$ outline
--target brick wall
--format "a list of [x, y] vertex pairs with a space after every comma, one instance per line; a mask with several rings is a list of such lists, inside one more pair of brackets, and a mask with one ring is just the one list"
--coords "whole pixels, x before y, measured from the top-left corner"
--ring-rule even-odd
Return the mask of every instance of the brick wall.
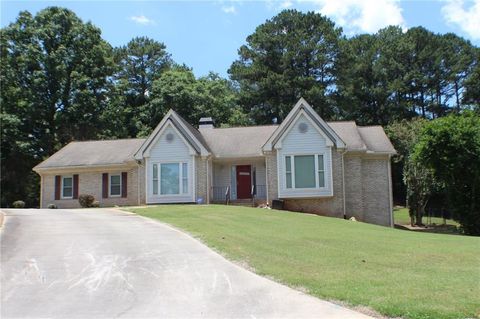
[[275, 150], [265, 154], [266, 158], [266, 170], [267, 182], [266, 180], [267, 186], [267, 195], [269, 204], [271, 205], [273, 199], [278, 199], [278, 194], [277, 161], [277, 155]]
[[202, 197], [204, 203], [207, 203], [207, 165], [209, 165], [207, 158], [203, 158], [199, 156], [198, 155], [195, 159], [196, 181], [196, 190], [195, 199], [197, 200]]
[[[138, 185], [138, 181], [139, 175], [137, 166], [119, 169], [98, 171], [73, 171], [61, 173], [42, 174], [42, 208], [46, 208], [50, 204], [55, 204], [59, 208], [76, 208], [80, 207], [78, 199], [65, 199], [55, 200], [55, 175], [68, 175], [79, 174], [79, 195], [84, 194], [88, 194], [92, 195], [100, 202], [100, 206], [131, 205], [138, 205], [138, 196], [139, 192]], [[127, 172], [127, 198], [118, 197], [102, 198], [102, 173], [117, 174], [121, 174], [121, 172]], [[144, 198], [144, 178], [143, 167], [140, 168], [140, 196]], [[144, 200], [140, 203], [145, 203]]]
[[[389, 174], [388, 166], [390, 157], [359, 153], [347, 153], [344, 158], [345, 172], [345, 211], [347, 219], [354, 216], [357, 220], [390, 227], [391, 217]], [[285, 209], [295, 211], [311, 213], [327, 216], [343, 218], [342, 157], [341, 152], [332, 150], [333, 197], [294, 199], [284, 199]], [[267, 179], [270, 204], [273, 199], [278, 199], [277, 166], [276, 152], [266, 154], [267, 166]]]
[[332, 169], [333, 191], [334, 197], [327, 197], [307, 199], [287, 199], [284, 201], [285, 205], [285, 209], [295, 211], [311, 213], [328, 216], [343, 218], [343, 194], [341, 153], [334, 150], [332, 152]]

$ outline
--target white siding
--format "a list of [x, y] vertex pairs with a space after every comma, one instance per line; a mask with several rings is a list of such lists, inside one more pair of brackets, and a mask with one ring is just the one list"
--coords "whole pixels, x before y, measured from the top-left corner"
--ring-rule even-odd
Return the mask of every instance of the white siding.
[[[146, 193], [147, 203], [169, 203], [194, 202], [194, 196], [195, 192], [194, 187], [195, 183], [194, 176], [194, 155], [191, 154], [190, 148], [182, 138], [179, 132], [169, 124], [167, 126], [153, 142], [153, 144], [150, 150], [150, 157], [146, 158], [146, 184]], [[172, 163], [175, 162], [184, 162], [188, 164], [188, 194], [168, 195], [155, 195], [153, 193], [153, 163]], [[173, 135], [173, 140], [169, 142], [166, 137], [168, 133]]]
[[[332, 196], [332, 180], [331, 147], [327, 145], [327, 141], [324, 136], [320, 134], [314, 123], [302, 114], [291, 125], [281, 140], [280, 148], [277, 153], [278, 155], [277, 160], [278, 174], [279, 178], [278, 185], [280, 198], [304, 198], [317, 197]], [[325, 180], [325, 187], [316, 189], [286, 189], [285, 164], [285, 156], [290, 155], [309, 155], [311, 154], [323, 154], [324, 158]], [[298, 127], [300, 123], [305, 123], [307, 126], [306, 132], [302, 133]]]

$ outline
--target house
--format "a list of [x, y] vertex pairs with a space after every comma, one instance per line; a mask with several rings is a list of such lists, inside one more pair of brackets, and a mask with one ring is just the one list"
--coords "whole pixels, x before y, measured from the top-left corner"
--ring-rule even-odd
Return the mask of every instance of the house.
[[271, 204], [273, 200], [282, 199], [286, 209], [344, 218], [354, 217], [358, 220], [392, 227], [392, 195], [390, 157], [396, 152], [381, 126], [360, 127], [353, 122], [325, 122], [304, 99], [300, 99], [280, 125], [226, 128], [215, 128], [210, 118], [202, 118], [197, 130], [171, 109], [148, 138], [77, 142], [72, 142], [38, 165], [34, 169], [41, 177], [41, 207], [46, 207], [52, 203], [61, 208], [79, 207], [78, 194], [91, 194], [104, 206], [173, 203], [205, 203], [224, 202], [227, 193], [232, 201], [251, 200], [254, 195], [257, 202], [265, 201]]

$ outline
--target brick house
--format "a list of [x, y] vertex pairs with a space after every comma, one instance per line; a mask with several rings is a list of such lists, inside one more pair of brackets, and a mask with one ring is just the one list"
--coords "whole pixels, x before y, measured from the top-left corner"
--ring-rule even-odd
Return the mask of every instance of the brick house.
[[271, 202], [278, 199], [282, 200], [286, 209], [344, 218], [354, 217], [358, 220], [392, 227], [392, 196], [390, 158], [396, 152], [381, 126], [360, 127], [353, 122], [325, 122], [304, 99], [300, 99], [280, 125], [227, 128], [215, 128], [210, 118], [202, 118], [197, 130], [172, 110], [168, 112], [148, 138], [77, 142], [70, 143], [34, 168], [41, 177], [41, 207], [47, 207], [51, 202], [61, 208], [79, 207], [78, 194], [93, 194], [102, 206], [177, 203], [224, 203], [227, 196], [232, 201]]

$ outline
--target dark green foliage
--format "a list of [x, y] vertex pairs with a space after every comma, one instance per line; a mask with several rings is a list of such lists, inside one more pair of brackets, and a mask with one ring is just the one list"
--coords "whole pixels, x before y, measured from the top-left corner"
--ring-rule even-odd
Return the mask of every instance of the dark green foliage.
[[1, 205], [6, 206], [18, 197], [24, 198], [29, 207], [38, 205], [39, 177], [31, 171], [33, 166], [71, 140], [95, 139], [103, 129], [102, 114], [107, 105], [108, 79], [113, 73], [113, 59], [110, 45], [101, 38], [99, 29], [89, 23], [83, 23], [71, 10], [55, 7], [50, 7], [41, 11], [35, 17], [27, 12], [20, 12], [18, 20], [1, 30], [1, 94], [2, 146], [1, 159], [2, 163], [1, 198]]
[[127, 45], [114, 50], [115, 61], [117, 65], [117, 69], [114, 77], [115, 81], [115, 90], [114, 99], [111, 104], [116, 107], [115, 111], [121, 116], [120, 126], [126, 125], [126, 136], [131, 137], [136, 137], [138, 133], [151, 125], [149, 115], [153, 112], [150, 104], [153, 82], [161, 77], [162, 74], [172, 66], [173, 62], [169, 53], [167, 53], [165, 45], [152, 39], [145, 37], [136, 37], [130, 41]]
[[21, 200], [16, 200], [18, 201], [14, 201], [12, 204], [12, 207], [17, 208], [24, 208], [25, 206], [25, 202]]
[[282, 121], [301, 96], [311, 103], [319, 114], [326, 119], [331, 119], [336, 112], [332, 99], [337, 74], [335, 62], [339, 54], [339, 43], [341, 36], [341, 29], [336, 27], [332, 21], [322, 15], [311, 12], [305, 13], [294, 10], [286, 10], [256, 28], [255, 32], [247, 37], [247, 44], [240, 47], [238, 51], [239, 59], [233, 63], [229, 71], [232, 79], [238, 83], [241, 104], [257, 124], [270, 124], [275, 119]]
[[450, 207], [453, 214], [453, 219], [459, 222], [466, 234], [475, 235], [480, 235], [480, 117], [472, 112], [466, 112], [460, 115], [452, 115], [427, 123], [422, 131], [421, 137], [415, 148], [414, 159], [433, 171], [434, 178], [444, 184]]
[[81, 194], [78, 198], [79, 203], [82, 208], [86, 208], [93, 207], [93, 203], [95, 202], [95, 199], [93, 195], [85, 194]]

